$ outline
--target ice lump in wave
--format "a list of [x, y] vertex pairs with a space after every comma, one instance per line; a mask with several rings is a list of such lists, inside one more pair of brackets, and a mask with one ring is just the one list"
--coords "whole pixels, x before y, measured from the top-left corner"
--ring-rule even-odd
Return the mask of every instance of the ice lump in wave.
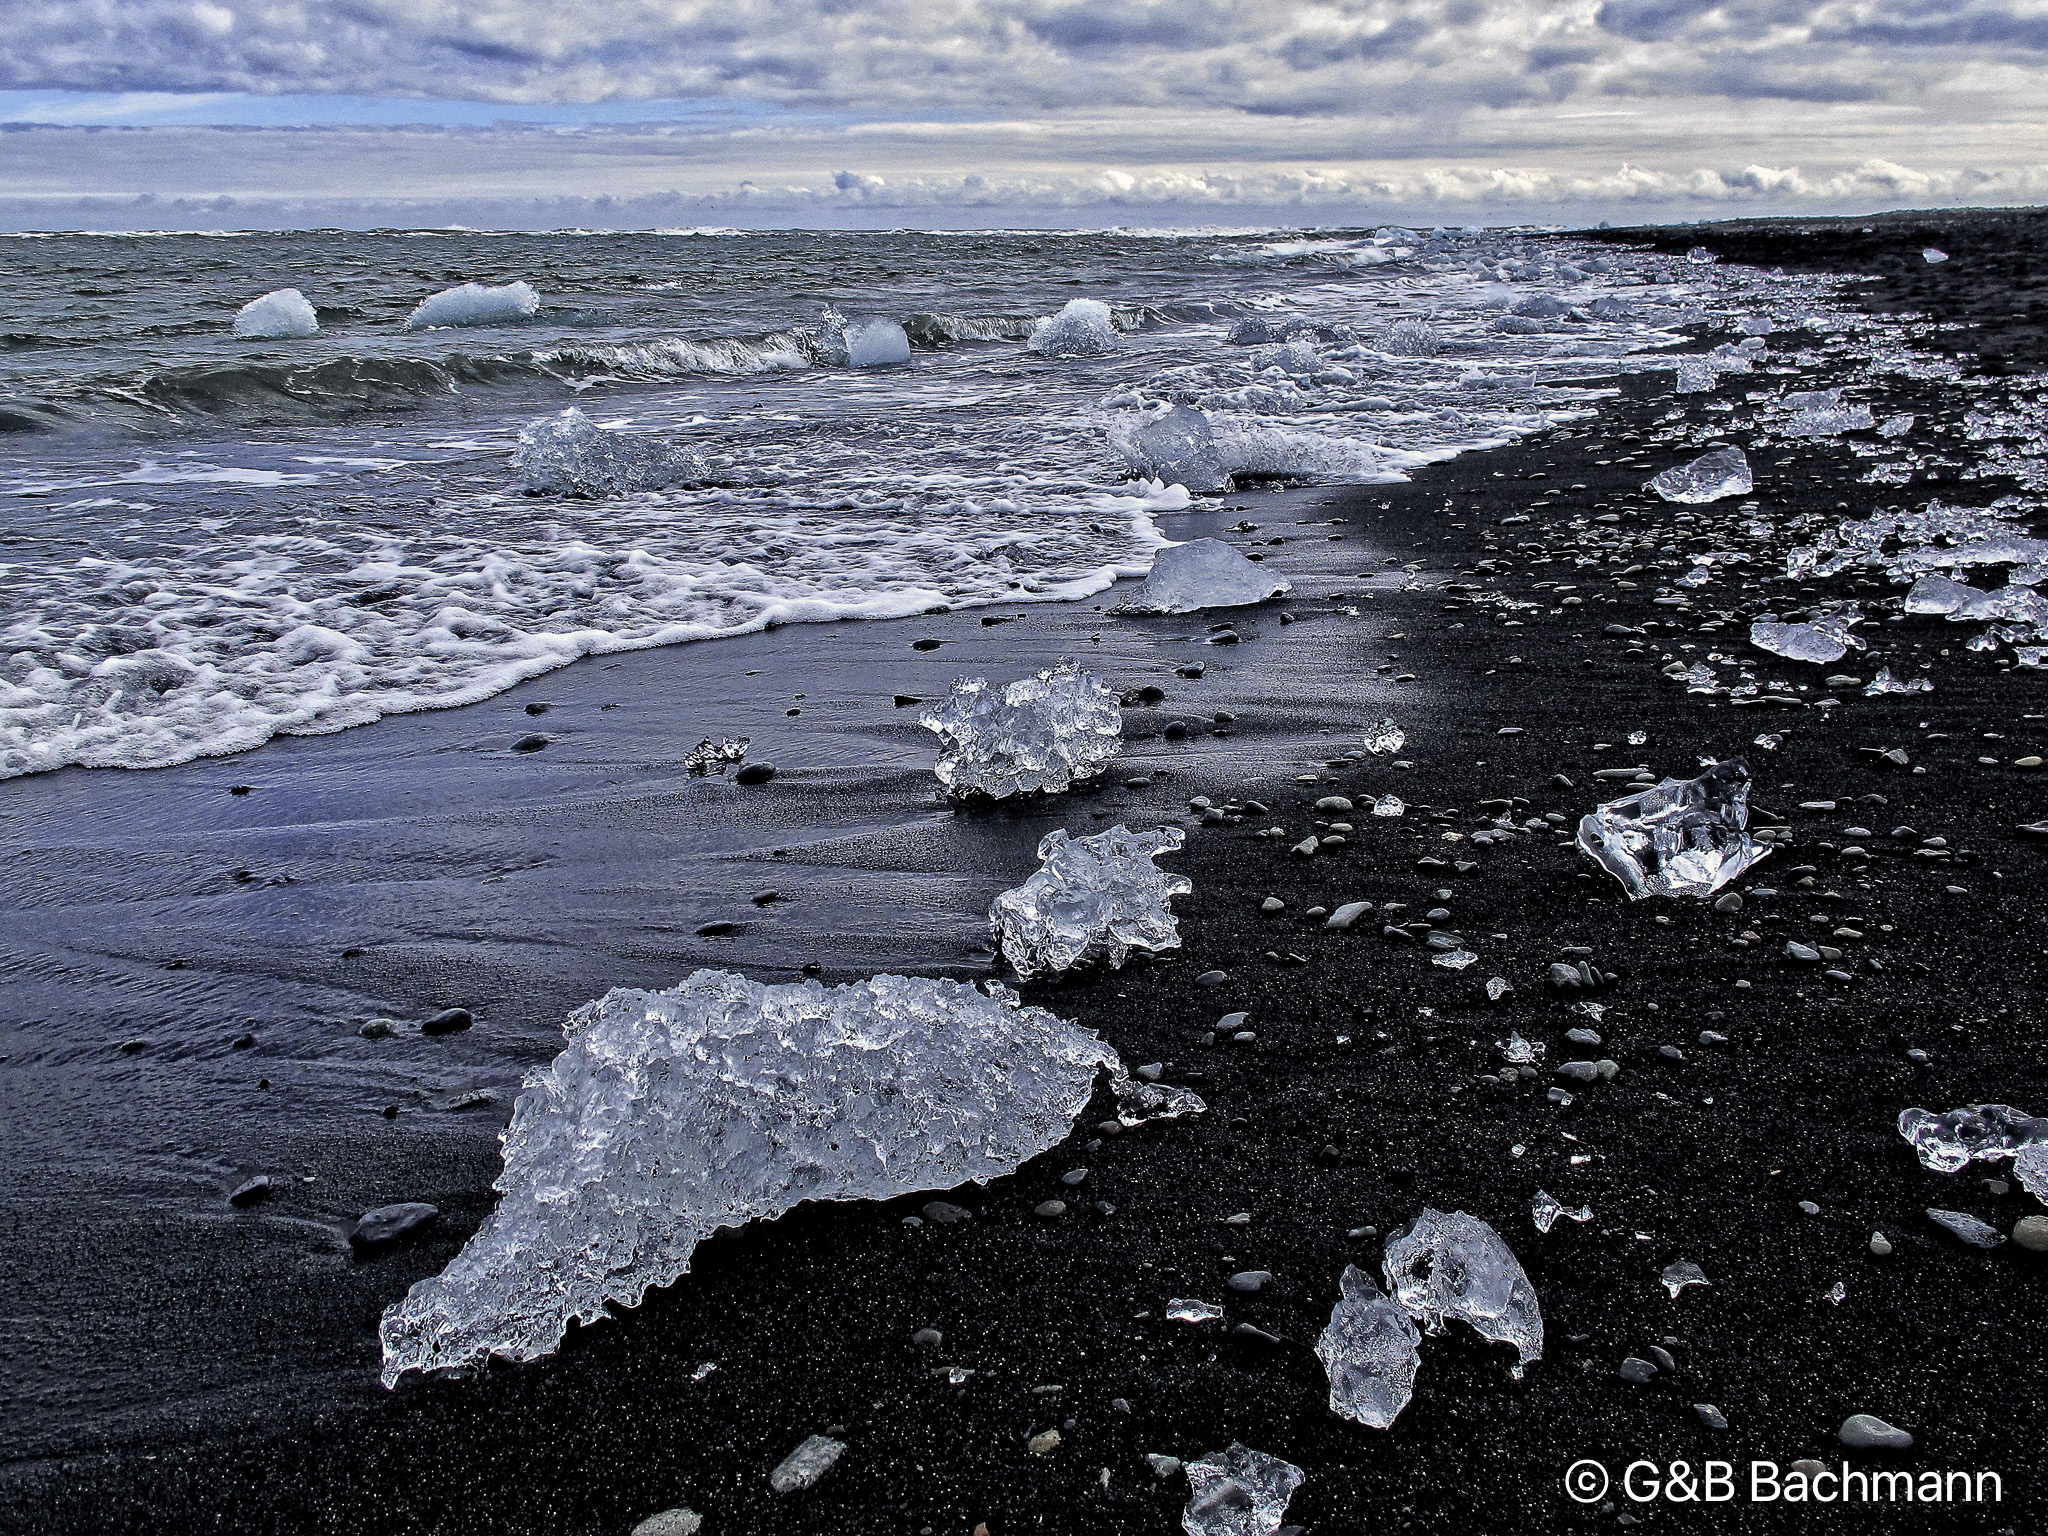
[[1217, 539], [1203, 538], [1160, 550], [1149, 574], [1117, 607], [1117, 611], [1135, 613], [1188, 613], [1204, 608], [1242, 606], [1261, 602], [1291, 591], [1291, 583]]
[[552, 495], [594, 499], [705, 481], [709, 468], [694, 454], [658, 438], [602, 429], [577, 407], [569, 407], [560, 414], [539, 419], [522, 429], [513, 459], [519, 489], [529, 495]]
[[687, 1273], [695, 1246], [716, 1230], [782, 1214], [805, 1200], [881, 1199], [1004, 1176], [1067, 1136], [1102, 1067], [1122, 1075], [1117, 1055], [1092, 1033], [1031, 1006], [1000, 985], [886, 976], [829, 988], [814, 982], [769, 985], [706, 969], [665, 992], [618, 988], [569, 1016], [567, 1045], [550, 1065], [529, 1075], [505, 1133], [499, 1207], [441, 1275], [418, 1282], [385, 1316], [380, 1330], [387, 1387], [407, 1372], [475, 1367], [494, 1355], [524, 1361], [552, 1353], [572, 1320], [588, 1324]]
[[1070, 301], [1055, 315], [1043, 318], [1035, 324], [1028, 342], [1029, 349], [1047, 356], [1101, 356], [1119, 351], [1121, 346], [1109, 305], [1098, 300], [1079, 298]]
[[288, 288], [267, 294], [246, 304], [238, 311], [233, 324], [233, 335], [245, 339], [302, 338], [316, 336], [320, 330], [315, 309], [298, 288]]
[[991, 929], [1001, 953], [1021, 978], [1068, 970], [1088, 960], [1102, 959], [1119, 969], [1133, 949], [1160, 952], [1180, 945], [1171, 899], [1193, 889], [1189, 879], [1157, 869], [1154, 858], [1182, 848], [1186, 833], [1175, 827], [1135, 833], [1120, 825], [1093, 836], [1073, 840], [1064, 829], [1053, 829], [1038, 845], [1037, 854], [1044, 866], [1021, 885], [998, 896], [990, 909]]
[[1719, 763], [1698, 778], [1684, 782], [1667, 778], [1653, 788], [1601, 805], [1581, 819], [1577, 834], [1578, 847], [1622, 883], [1632, 900], [1661, 894], [1705, 897], [1730, 882], [1771, 851], [1747, 833], [1749, 773], [1740, 759]]
[[1132, 434], [1121, 422], [1122, 431], [1112, 430], [1112, 438], [1136, 473], [1165, 483], [1180, 485], [1191, 491], [1212, 491], [1228, 489], [1232, 482], [1223, 464], [1209, 419], [1203, 411], [1186, 405], [1174, 405], [1162, 412], [1146, 417]]
[[920, 724], [940, 736], [941, 746], [934, 772], [950, 792], [1000, 798], [1037, 791], [1057, 792], [1099, 773], [1120, 748], [1122, 722], [1115, 695], [1094, 674], [1081, 670], [1072, 660], [1063, 660], [1055, 667], [998, 687], [981, 678], [958, 678], [948, 700], [921, 715]]
[[537, 291], [525, 281], [516, 281], [499, 287], [470, 282], [434, 294], [419, 303], [406, 319], [403, 329], [409, 330], [515, 322], [529, 318], [538, 311], [540, 300]]

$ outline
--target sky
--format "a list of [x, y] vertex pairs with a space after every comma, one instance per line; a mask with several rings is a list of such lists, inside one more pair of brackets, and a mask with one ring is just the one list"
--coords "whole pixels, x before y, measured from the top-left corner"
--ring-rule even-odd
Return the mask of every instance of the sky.
[[1595, 223], [2048, 201], [2048, 0], [692, 0], [9, 0], [0, 10], [0, 228], [216, 228], [465, 224], [479, 227], [932, 226], [1234, 227], [1399, 221]]

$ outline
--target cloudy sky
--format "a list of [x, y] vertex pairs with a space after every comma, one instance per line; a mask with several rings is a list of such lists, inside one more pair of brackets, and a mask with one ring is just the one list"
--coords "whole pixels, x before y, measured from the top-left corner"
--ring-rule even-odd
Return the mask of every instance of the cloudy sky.
[[7, 0], [0, 17], [0, 228], [120, 228], [457, 222], [489, 226], [1188, 224], [1336, 223], [1376, 218], [1626, 220], [2048, 200], [2048, 0], [758, 0]]

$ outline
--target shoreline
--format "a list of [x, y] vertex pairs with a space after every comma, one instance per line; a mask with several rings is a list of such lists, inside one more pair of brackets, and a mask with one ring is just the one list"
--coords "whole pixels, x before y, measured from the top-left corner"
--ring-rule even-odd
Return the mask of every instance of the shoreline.
[[[2010, 1226], [2028, 1200], [1920, 1170], [1891, 1121], [1906, 1104], [2048, 1103], [2048, 1062], [2030, 1004], [2041, 988], [2039, 853], [2010, 830], [2042, 812], [2036, 779], [1976, 762], [1987, 730], [2004, 760], [2041, 748], [2034, 680], [1970, 658], [1938, 617], [1874, 626], [1858, 670], [1927, 661], [1937, 692], [1816, 710], [1697, 701], [1661, 674], [1684, 645], [1734, 647], [1732, 613], [1776, 598], [1740, 570], [1681, 609], [1601, 574], [1567, 607], [1552, 589], [1587, 548], [1585, 513], [1665, 467], [1595, 462], [1670, 407], [1664, 374], [1634, 374], [1591, 423], [1418, 471], [1411, 484], [1227, 497], [1204, 518], [1343, 518], [1344, 552], [1427, 562], [1444, 587], [1333, 578], [1232, 618], [1245, 643], [1207, 647], [1208, 615], [1109, 628], [1170, 696], [1126, 735], [1183, 712], [1237, 713], [1197, 769], [1163, 738], [1136, 739], [1100, 793], [950, 821], [980, 838], [945, 912], [976, 914], [963, 890], [1015, 884], [1044, 825], [1179, 814], [1193, 795], [1256, 797], [1272, 814], [1196, 831], [1170, 866], [1194, 878], [1171, 957], [1019, 990], [1206, 1097], [1207, 1115], [1094, 1142], [1090, 1112], [1067, 1144], [986, 1188], [953, 1194], [976, 1218], [957, 1228], [903, 1226], [924, 1199], [807, 1208], [704, 1244], [691, 1276], [609, 1326], [578, 1331], [553, 1360], [288, 1416], [288, 1423], [202, 1432], [0, 1471], [0, 1509], [35, 1499], [39, 1530], [610, 1531], [683, 1503], [725, 1532], [1171, 1531], [1186, 1485], [1146, 1471], [1145, 1452], [1192, 1458], [1238, 1439], [1310, 1471], [1288, 1517], [1318, 1533], [1579, 1528], [1558, 1481], [1576, 1458], [1826, 1457], [1844, 1416], [1867, 1411], [1914, 1430], [1921, 1447], [1886, 1465], [1997, 1468], [2022, 1485], [2048, 1349], [2031, 1325], [2040, 1255], [1963, 1249], [1919, 1212], [1948, 1204]], [[1531, 1275], [1550, 1335], [1522, 1382], [1462, 1329], [1427, 1341], [1413, 1405], [1386, 1434], [1331, 1418], [1312, 1345], [1346, 1263], [1376, 1264], [1377, 1237], [1429, 1204], [1491, 1221]], [[1741, 749], [1791, 839], [1743, 881], [1745, 908], [1626, 900], [1557, 833], [1472, 845], [1500, 797], [1572, 820], [1605, 794], [1590, 774], [1617, 761], [1683, 777]], [[774, 783], [871, 826], [879, 784], [903, 807], [931, 749], [906, 710], [860, 721], [826, 712], [829, 731], [873, 755], [801, 764]], [[1619, 976], [1595, 1025], [1622, 1074], [1557, 1108], [1545, 1096], [1579, 1015], [1543, 982], [1547, 963], [1584, 946]], [[488, 1124], [469, 1120], [432, 1176], [470, 1188], [426, 1243], [355, 1271], [358, 1317], [395, 1277], [437, 1269], [488, 1204]], [[1006, 625], [946, 614], [947, 644], [873, 681], [1027, 672], [1061, 604]], [[1772, 517], [1835, 511], [1861, 465], [1839, 440], [1750, 451]], [[1447, 907], [1481, 964], [1450, 973], [1373, 921], [1341, 933], [1294, 914], [1352, 899]], [[1395, 792], [1410, 810], [1308, 860], [1259, 829], [1307, 830], [1319, 797]], [[1950, 858], [1843, 856], [1839, 814], [1797, 809], [1824, 800], [1949, 841]], [[1776, 953], [1820, 916], [1863, 919], [1854, 981], [1829, 984]], [[858, 875], [928, 876], [931, 820], [908, 816], [833, 867]], [[798, 1440], [838, 1424], [852, 1449], [812, 1493], [778, 1500], [764, 1475]], [[350, 737], [460, 715], [503, 739], [560, 672], [465, 711], [397, 718], [316, 745], [342, 759]], [[735, 866], [718, 900], [736, 900], [773, 852], [734, 794], [734, 842], [688, 868]], [[1408, 732], [1400, 754], [1338, 768], [1345, 729], [1389, 714]], [[1276, 1341], [1160, 1321], [1168, 1296], [1204, 1296]], [[417, 750], [423, 773], [462, 762], [479, 796], [504, 759], [452, 740]], [[1032, 1215], [1073, 1167], [1116, 1214]], [[716, 732], [642, 713], [603, 726], [660, 749]], [[1503, 1081], [1495, 1042], [1514, 1030], [1550, 1048], [1540, 1076]], [[506, 1037], [545, 1060], [547, 993], [508, 1007]], [[554, 755], [563, 741], [510, 765], [598, 785], [617, 765]], [[1537, 1236], [1526, 1215], [1537, 1187], [1596, 1215]], [[1656, 1278], [1676, 1258], [1698, 1261], [1714, 1283], [1670, 1300]], [[774, 710], [738, 677], [724, 696], [768, 721], [753, 755], [775, 758]], [[1675, 1365], [1646, 1386], [1618, 1379], [1617, 1362], [1657, 1346]], [[223, 798], [282, 744], [207, 765]], [[672, 935], [633, 961], [677, 980], [692, 947]], [[1218, 1015], [1248, 1010], [1255, 1041], [1202, 1046]], [[1671, 529], [1694, 510], [1632, 499], [1645, 531]], [[1260, 1267], [1279, 1278], [1255, 1297], [1225, 1292], [1223, 1276]], [[1172, 677], [1191, 645], [1214, 666], [1196, 688]], [[1934, 389], [1900, 382], [1887, 407], [1930, 410]], [[1142, 791], [1119, 786], [1136, 763], [1174, 768]], [[413, 1065], [447, 1065], [446, 1042], [411, 1041]], [[1984, 494], [1936, 482], [1864, 495]], [[1538, 546], [1500, 572], [1490, 543]], [[1904, 742], [1920, 775], [1871, 757]], [[1741, 400], [1742, 379], [1679, 403]], [[1695, 1402], [1718, 1404], [1731, 1429], [1706, 1429]], [[932, 1373], [942, 1363], [979, 1373], [957, 1389]], [[940, 1357], [911, 1341], [922, 1326], [945, 1334]], [[1062, 1446], [1035, 1456], [1029, 1437], [1056, 1426]], [[1496, 973], [1515, 985], [1497, 1005], [1480, 989]], [[1847, 576], [1794, 587], [1852, 592]]]

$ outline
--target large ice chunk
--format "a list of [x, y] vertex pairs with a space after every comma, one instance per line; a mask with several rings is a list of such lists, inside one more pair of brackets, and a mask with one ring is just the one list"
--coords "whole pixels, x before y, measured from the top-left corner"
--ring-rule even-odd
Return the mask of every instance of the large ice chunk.
[[407, 1371], [473, 1367], [493, 1355], [525, 1361], [553, 1352], [571, 1320], [590, 1323], [687, 1273], [695, 1246], [716, 1230], [782, 1214], [805, 1200], [877, 1199], [999, 1178], [1067, 1136], [1102, 1067], [1122, 1073], [1116, 1054], [1092, 1033], [1020, 1001], [1004, 987], [885, 975], [828, 989], [816, 982], [767, 985], [719, 970], [702, 970], [665, 992], [618, 988], [569, 1016], [567, 1045], [549, 1066], [530, 1073], [505, 1133], [499, 1207], [441, 1275], [418, 1282], [382, 1319], [383, 1380], [388, 1387]]
[[522, 429], [513, 459], [519, 489], [527, 494], [598, 498], [707, 481], [710, 473], [702, 458], [659, 438], [601, 428], [577, 407], [569, 407], [558, 415], [540, 418]]
[[1368, 1273], [1348, 1265], [1341, 1278], [1341, 1295], [1315, 1348], [1330, 1380], [1329, 1403], [1332, 1412], [1374, 1428], [1388, 1428], [1409, 1403], [1420, 1362], [1419, 1332], [1411, 1316], [1383, 1293]]
[[1730, 446], [1716, 449], [1686, 464], [1664, 471], [1649, 481], [1646, 486], [1666, 501], [1690, 504], [1707, 503], [1730, 495], [1748, 495], [1754, 487], [1749, 466], [1742, 449]]
[[233, 334], [240, 338], [302, 338], [319, 334], [318, 318], [313, 306], [297, 288], [288, 288], [267, 294], [246, 304], [237, 312], [233, 325]]
[[2048, 1117], [2034, 1117], [2005, 1104], [1976, 1104], [1939, 1114], [1917, 1107], [1902, 1111], [1897, 1122], [1900, 1133], [1913, 1145], [1922, 1165], [1936, 1172], [1953, 1173], [1973, 1161], [1995, 1162], [2013, 1156], [2023, 1148], [2048, 1144]]
[[1137, 613], [1184, 613], [1212, 607], [1240, 606], [1261, 602], [1291, 591], [1291, 582], [1214, 538], [1202, 538], [1159, 550], [1149, 574], [1117, 607], [1118, 611]]
[[1747, 832], [1749, 774], [1742, 760], [1719, 762], [1700, 777], [1686, 782], [1668, 778], [1651, 788], [1601, 805], [1581, 819], [1576, 837], [1580, 848], [1622, 883], [1632, 900], [1657, 895], [1707, 896], [1734, 879], [1769, 853], [1769, 847], [1754, 840]]
[[1117, 352], [1121, 345], [1109, 305], [1098, 300], [1079, 298], [1070, 301], [1055, 315], [1043, 318], [1034, 325], [1028, 344], [1029, 349], [1048, 356], [1098, 356]]
[[522, 280], [497, 287], [471, 282], [438, 292], [421, 301], [403, 323], [406, 330], [505, 323], [526, 319], [538, 311], [540, 300], [536, 289]]
[[1938, 574], [1929, 573], [1918, 578], [1906, 594], [1904, 606], [1906, 613], [1928, 615], [1947, 615], [1956, 613], [1966, 605], [1983, 596], [1983, 590]]
[[893, 321], [880, 318], [867, 318], [846, 321], [842, 334], [848, 365], [854, 368], [902, 365], [910, 361], [910, 342], [905, 328]]
[[1192, 1495], [1183, 1515], [1182, 1528], [1186, 1536], [1276, 1536], [1294, 1493], [1306, 1479], [1305, 1472], [1291, 1464], [1235, 1442], [1225, 1450], [1213, 1453], [1185, 1465]]
[[1099, 773], [1121, 746], [1121, 722], [1116, 696], [1098, 677], [1065, 658], [1057, 666], [998, 687], [979, 677], [957, 679], [947, 702], [923, 713], [919, 723], [938, 734], [942, 743], [934, 771], [950, 792], [1001, 798], [1036, 791], [1056, 792]]
[[1075, 840], [1062, 828], [1048, 832], [1036, 849], [1043, 866], [1021, 885], [999, 895], [991, 906], [990, 925], [1000, 951], [1021, 978], [1067, 970], [1090, 959], [1102, 959], [1119, 969], [1134, 948], [1156, 953], [1180, 945], [1171, 899], [1193, 890], [1188, 878], [1160, 870], [1152, 861], [1159, 854], [1179, 850], [1186, 834], [1177, 827], [1135, 833], [1120, 825], [1099, 834]]
[[1758, 648], [1789, 659], [1819, 664], [1838, 660], [1850, 649], [1865, 650], [1865, 642], [1851, 632], [1851, 625], [1859, 619], [1853, 611], [1830, 615], [1807, 622], [1756, 621], [1751, 624], [1749, 642]]
[[1194, 492], [1226, 489], [1232, 484], [1218, 452], [1215, 436], [1206, 413], [1187, 405], [1173, 405], [1163, 412], [1145, 418], [1134, 433], [1117, 442], [1134, 471], [1145, 477], [1183, 486]]
[[1520, 1365], [1542, 1356], [1544, 1331], [1534, 1287], [1502, 1239], [1489, 1224], [1464, 1212], [1442, 1213], [1426, 1206], [1420, 1216], [1393, 1234], [1386, 1247], [1383, 1266], [1388, 1288], [1395, 1301], [1430, 1333], [1441, 1332], [1446, 1319], [1464, 1320], [1484, 1337], [1516, 1346]]

